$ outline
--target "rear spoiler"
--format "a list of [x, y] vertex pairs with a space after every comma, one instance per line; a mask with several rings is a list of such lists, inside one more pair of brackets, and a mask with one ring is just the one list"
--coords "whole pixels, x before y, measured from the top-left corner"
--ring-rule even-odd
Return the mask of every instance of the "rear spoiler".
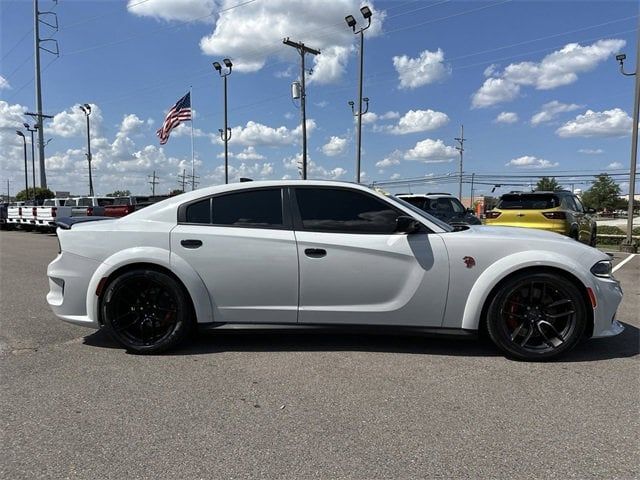
[[79, 217], [64, 217], [58, 218], [55, 222], [56, 225], [61, 228], [66, 230], [70, 229], [74, 224], [94, 221], [109, 220], [117, 220], [113, 217], [99, 216], [81, 216]]

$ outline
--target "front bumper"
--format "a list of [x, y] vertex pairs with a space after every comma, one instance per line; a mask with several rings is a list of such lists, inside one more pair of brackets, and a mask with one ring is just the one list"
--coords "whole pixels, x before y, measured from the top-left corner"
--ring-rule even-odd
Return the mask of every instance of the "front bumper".
[[614, 279], [603, 279], [597, 278], [594, 284], [595, 288], [594, 292], [597, 300], [597, 305], [594, 310], [594, 325], [592, 338], [598, 338], [614, 336], [619, 334], [624, 330], [624, 326], [615, 319], [617, 310], [623, 296], [622, 290], [618, 281]]

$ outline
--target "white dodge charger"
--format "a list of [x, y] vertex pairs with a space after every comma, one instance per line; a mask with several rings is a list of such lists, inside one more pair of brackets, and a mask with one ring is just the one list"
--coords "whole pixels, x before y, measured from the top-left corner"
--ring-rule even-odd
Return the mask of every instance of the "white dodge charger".
[[405, 202], [356, 184], [321, 181], [277, 181], [241, 183], [207, 188], [176, 196], [117, 220], [72, 219], [58, 222], [59, 254], [48, 268], [50, 290], [46, 299], [56, 315], [65, 321], [107, 330], [127, 350], [142, 353], [155, 353], [174, 347], [198, 328], [223, 329], [251, 325], [255, 328], [304, 328], [334, 326], [389, 329], [395, 331], [464, 334], [484, 332], [509, 356], [529, 360], [551, 359], [573, 348], [582, 338], [614, 336], [624, 329], [614, 318], [623, 293], [613, 276], [608, 255], [561, 235], [528, 229], [473, 226], [454, 229]]

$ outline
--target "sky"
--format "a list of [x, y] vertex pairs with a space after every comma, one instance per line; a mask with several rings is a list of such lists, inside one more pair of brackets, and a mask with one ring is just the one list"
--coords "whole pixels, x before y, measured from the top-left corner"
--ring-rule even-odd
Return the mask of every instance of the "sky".
[[[320, 56], [307, 55], [307, 117], [309, 178], [356, 180], [356, 118], [347, 102], [358, 100], [359, 39], [345, 23], [344, 16], [353, 14], [361, 27], [367, 25], [358, 9], [366, 3], [373, 11], [372, 24], [364, 33], [364, 96], [370, 99], [367, 113], [362, 115], [362, 181], [368, 183], [402, 179], [440, 179], [427, 183], [389, 187], [389, 191], [439, 191], [457, 193], [458, 149], [456, 140], [464, 124], [464, 174], [565, 175], [629, 172], [634, 78], [621, 75], [614, 55], [627, 53], [626, 70], [635, 70], [638, 1], [401, 0], [360, 2], [353, 0], [143, 0], [116, 1], [40, 0], [40, 10], [57, 13], [58, 32], [41, 23], [41, 37], [57, 40], [60, 56], [42, 51], [43, 112], [54, 117], [45, 122], [46, 172], [49, 189], [80, 194], [88, 193], [85, 117], [78, 105], [90, 103], [93, 180], [97, 195], [120, 189], [147, 195], [153, 171], [159, 179], [156, 192], [165, 193], [180, 186], [179, 175], [191, 172], [191, 125], [187, 122], [173, 131], [167, 144], [162, 147], [155, 133], [172, 105], [191, 89], [196, 173], [200, 187], [224, 183], [224, 147], [218, 132], [223, 126], [223, 81], [210, 64], [229, 57], [235, 66], [228, 78], [229, 160], [229, 180], [299, 178], [301, 137], [299, 101], [291, 98], [291, 83], [300, 78], [300, 54], [281, 42], [285, 36], [321, 51]], [[35, 110], [33, 42], [33, 2], [0, 0], [0, 190], [5, 193], [8, 179], [12, 194], [24, 188], [23, 140], [14, 131], [32, 120], [25, 112]], [[563, 184], [586, 189], [584, 178], [562, 179]], [[475, 195], [489, 193], [493, 186], [476, 184]], [[495, 196], [514, 187], [501, 186]], [[41, 45], [55, 51], [54, 41]], [[42, 18], [53, 25], [53, 14]], [[620, 181], [624, 194], [629, 184]]]

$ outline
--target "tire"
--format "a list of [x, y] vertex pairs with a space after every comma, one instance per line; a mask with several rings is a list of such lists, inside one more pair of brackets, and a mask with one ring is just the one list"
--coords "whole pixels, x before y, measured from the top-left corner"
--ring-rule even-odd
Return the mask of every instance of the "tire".
[[109, 283], [103, 295], [100, 308], [101, 316], [105, 330], [120, 344], [131, 352], [142, 354], [153, 354], [162, 352], [176, 347], [188, 337], [193, 329], [192, 309], [186, 293], [181, 285], [173, 278], [167, 274], [150, 269], [136, 269], [122, 274]]
[[531, 273], [523, 272], [507, 279], [499, 288], [489, 306], [487, 313], [487, 331], [494, 344], [509, 356], [515, 359], [529, 361], [541, 361], [554, 359], [575, 347], [584, 334], [587, 322], [586, 302], [577, 287], [570, 281], [559, 275], [551, 273]]
[[579, 231], [576, 229], [572, 229], [569, 234], [570, 238], [575, 239], [573, 240], [579, 241]]
[[589, 244], [590, 246], [595, 248], [597, 244], [597, 229], [595, 226], [591, 232], [590, 240]]

